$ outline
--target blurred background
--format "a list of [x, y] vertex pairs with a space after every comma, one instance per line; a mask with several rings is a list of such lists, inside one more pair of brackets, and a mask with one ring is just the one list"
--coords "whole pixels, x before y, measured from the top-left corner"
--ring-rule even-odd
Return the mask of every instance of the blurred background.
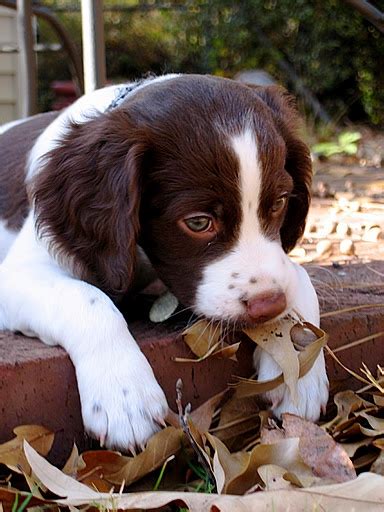
[[[377, 128], [384, 126], [384, 33], [348, 2], [341, 0], [246, 0], [239, 1], [218, 0], [104, 0], [103, 11], [107, 82], [128, 81], [150, 73], [159, 74], [171, 72], [205, 73], [266, 83], [273, 81], [283, 85], [298, 97], [299, 106], [310, 125], [345, 125], [357, 123]], [[37, 108], [39, 112], [62, 108], [71, 102], [80, 93], [82, 77], [76, 76], [76, 58], [77, 62], [77, 76], [82, 53], [81, 8], [79, 0], [46, 0], [32, 3], [34, 8], [44, 14], [33, 17], [33, 31], [35, 58], [37, 65]], [[0, 123], [19, 117], [18, 111], [16, 14], [11, 1], [0, 1]], [[370, 3], [382, 12], [384, 8], [384, 0], [376, 0]], [[57, 25], [66, 36], [68, 44], [58, 36]], [[77, 55], [70, 57], [68, 43]]]

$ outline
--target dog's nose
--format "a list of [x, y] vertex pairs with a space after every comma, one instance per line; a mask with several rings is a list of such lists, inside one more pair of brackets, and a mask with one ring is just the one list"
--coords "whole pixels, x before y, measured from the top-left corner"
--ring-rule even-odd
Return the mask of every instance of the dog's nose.
[[285, 294], [280, 290], [275, 291], [270, 291], [259, 294], [245, 301], [246, 310], [249, 317], [254, 321], [261, 323], [274, 318], [283, 312], [286, 308], [287, 304]]

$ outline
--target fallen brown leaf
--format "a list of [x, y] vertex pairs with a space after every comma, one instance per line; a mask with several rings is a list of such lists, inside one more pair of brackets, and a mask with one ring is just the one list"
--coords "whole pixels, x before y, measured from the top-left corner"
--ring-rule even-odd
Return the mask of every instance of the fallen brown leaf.
[[7, 442], [0, 445], [0, 463], [7, 465], [11, 469], [16, 472], [21, 473], [22, 471], [29, 474], [30, 470], [23, 451], [23, 444], [24, 440], [28, 441], [33, 448], [39, 453], [43, 455], [47, 455], [51, 448], [54, 440], [55, 434], [43, 427], [36, 425], [23, 425], [15, 428], [13, 431], [16, 437], [10, 441]]
[[120, 453], [106, 450], [96, 450], [94, 451], [87, 451], [82, 454], [80, 460], [83, 469], [78, 470], [76, 479], [80, 481], [84, 484], [92, 488], [102, 492], [110, 492], [113, 487], [113, 482], [109, 479], [107, 475], [116, 473], [124, 468], [129, 460], [133, 458], [122, 456]]
[[279, 465], [291, 473], [295, 474], [298, 481], [304, 478], [305, 482], [313, 480], [313, 475], [311, 469], [302, 461], [299, 451], [299, 440], [292, 438], [282, 440], [272, 444], [261, 444], [254, 447], [248, 455], [248, 462], [244, 470], [229, 481], [226, 486], [226, 492], [229, 494], [243, 494], [253, 487], [258, 483], [262, 483], [260, 477], [257, 471], [259, 467], [268, 464]]
[[80, 459], [80, 457], [77, 446], [74, 443], [71, 453], [64, 466], [62, 470], [65, 474], [69, 475], [75, 478], [79, 469], [82, 469], [82, 465]]
[[268, 353], [276, 362], [280, 367], [282, 371], [284, 381], [288, 388], [293, 402], [296, 403], [298, 398], [297, 391], [297, 385], [300, 372], [298, 355], [293, 345], [290, 333], [293, 326], [298, 323], [293, 317], [288, 317], [271, 324], [262, 324], [258, 326], [244, 329], [244, 333], [262, 349]]
[[283, 421], [282, 428], [278, 429], [269, 429], [263, 428], [261, 434], [261, 443], [274, 443], [279, 440], [284, 439], [295, 438], [299, 438], [299, 452], [302, 459], [312, 470], [314, 475], [330, 481], [339, 482], [344, 482], [356, 478], [356, 474], [352, 462], [342, 447], [334, 441], [330, 435], [326, 433], [323, 429], [311, 422], [292, 414], [286, 413], [282, 415]]
[[26, 455], [31, 466], [46, 487], [59, 496], [66, 496], [65, 499], [56, 500], [56, 504], [70, 507], [95, 506], [99, 509], [140, 509], [147, 510], [157, 508], [177, 502], [182, 503], [192, 512], [212, 511], [229, 512], [252, 512], [259, 510], [278, 512], [285, 512], [290, 509], [299, 512], [308, 512], [308, 510], [322, 510], [322, 512], [344, 512], [348, 510], [360, 509], [366, 512], [382, 512], [384, 497], [384, 477], [371, 473], [362, 474], [355, 480], [341, 484], [322, 486], [310, 489], [296, 489], [259, 492], [245, 496], [227, 496], [201, 493], [167, 492], [112, 493], [97, 493], [86, 486], [65, 475], [40, 456], [26, 443], [25, 447]]
[[[301, 325], [302, 329], [309, 329], [316, 335], [317, 339], [303, 348], [298, 354], [299, 365], [299, 378], [303, 377], [311, 369], [319, 354], [328, 341], [328, 335], [319, 328], [307, 322], [303, 322]], [[281, 374], [273, 379], [266, 381], [259, 381], [252, 379], [247, 379], [238, 377], [238, 382], [231, 386], [235, 388], [236, 397], [240, 399], [241, 398], [249, 397], [268, 392], [274, 389], [278, 386], [284, 383], [284, 379], [283, 374]]]
[[221, 335], [221, 331], [220, 324], [213, 324], [203, 320], [199, 320], [183, 332], [183, 337], [185, 342], [191, 350], [198, 358], [202, 358], [215, 347], [217, 346], [220, 341]]
[[161, 466], [170, 456], [175, 454], [181, 449], [182, 430], [169, 426], [154, 435], [148, 442], [144, 450], [135, 457], [124, 457], [124, 462], [117, 471], [111, 473], [105, 474], [105, 479], [114, 484], [120, 485], [124, 482], [126, 486], [138, 480], [147, 474]]
[[191, 411], [190, 416], [191, 419], [198, 430], [203, 433], [208, 431], [211, 424], [213, 415], [219, 404], [222, 401], [228, 390], [225, 390], [217, 394], [212, 397], [196, 409]]

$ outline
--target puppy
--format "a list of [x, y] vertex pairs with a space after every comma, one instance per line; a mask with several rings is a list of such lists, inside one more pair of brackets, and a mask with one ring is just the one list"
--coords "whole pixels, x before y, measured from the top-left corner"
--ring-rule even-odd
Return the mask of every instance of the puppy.
[[[298, 138], [296, 112], [285, 92], [276, 87], [252, 87], [223, 78], [193, 75], [168, 75], [155, 79], [108, 87], [84, 96], [56, 117], [45, 115], [3, 128], [0, 142], [2, 161], [0, 168], [0, 243], [3, 259], [0, 268], [0, 327], [39, 337], [44, 343], [62, 345], [75, 365], [85, 429], [108, 446], [128, 449], [141, 446], [158, 428], [167, 412], [167, 402], [148, 362], [139, 349], [115, 303], [129, 292], [146, 255], [155, 271], [183, 305], [208, 318], [246, 326], [278, 319], [294, 309], [315, 325], [319, 323], [318, 300], [306, 272], [286, 256], [303, 233], [310, 200], [311, 162], [307, 146]], [[309, 373], [299, 381], [299, 406], [293, 404], [285, 384], [269, 394], [276, 415], [287, 410], [316, 421], [328, 398], [328, 385], [322, 353]], [[280, 369], [266, 353], [257, 354], [259, 379], [268, 380], [280, 373]]]

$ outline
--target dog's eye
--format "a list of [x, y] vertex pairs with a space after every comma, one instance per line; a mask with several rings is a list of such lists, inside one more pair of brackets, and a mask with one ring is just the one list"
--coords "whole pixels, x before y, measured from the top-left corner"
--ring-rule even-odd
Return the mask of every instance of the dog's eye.
[[186, 225], [192, 232], [197, 233], [201, 233], [206, 232], [211, 230], [213, 223], [212, 218], [208, 216], [202, 215], [198, 216], [197, 216], [184, 219], [184, 222]]
[[273, 204], [272, 205], [272, 212], [276, 213], [281, 211], [285, 206], [287, 202], [288, 196], [287, 192], [275, 200]]

